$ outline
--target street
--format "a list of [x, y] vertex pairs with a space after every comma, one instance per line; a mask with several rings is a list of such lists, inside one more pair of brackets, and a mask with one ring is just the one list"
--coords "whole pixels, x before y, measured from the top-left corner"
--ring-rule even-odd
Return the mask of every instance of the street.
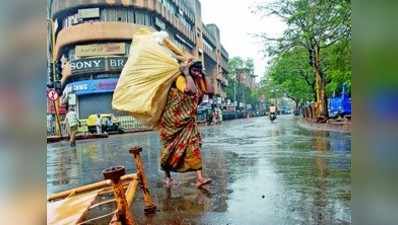
[[141, 145], [144, 149], [142, 153], [146, 175], [149, 180], [151, 191], [159, 210], [154, 216], [143, 216], [143, 195], [139, 190], [134, 205], [134, 214], [139, 224], [168, 225], [192, 224], [220, 225], [218, 224], [241, 225], [252, 224], [256, 225], [337, 224], [351, 224], [351, 134], [306, 130], [298, 126], [295, 117], [287, 115], [278, 117], [274, 123], [263, 117], [226, 121], [221, 125], [201, 128], [203, 139], [202, 153], [204, 164], [204, 173], [213, 180], [208, 192], [195, 189], [195, 173], [173, 174], [179, 184], [170, 190], [163, 187], [163, 175], [159, 165], [159, 153], [160, 145], [158, 132], [149, 132], [132, 134], [114, 135], [104, 139], [78, 141], [76, 148], [71, 148], [66, 141], [48, 145], [47, 170], [47, 185], [49, 194], [103, 179], [102, 170], [110, 166], [124, 165], [129, 173], [134, 172], [134, 164], [127, 150], [134, 145]]

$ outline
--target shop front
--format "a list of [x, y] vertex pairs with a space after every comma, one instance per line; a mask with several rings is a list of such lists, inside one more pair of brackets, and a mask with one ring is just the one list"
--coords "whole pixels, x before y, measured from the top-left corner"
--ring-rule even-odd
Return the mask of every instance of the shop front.
[[[80, 119], [86, 119], [89, 115], [99, 113], [115, 113], [112, 109], [112, 96], [118, 80], [117, 78], [110, 78], [108, 79], [87, 80], [70, 83], [65, 87], [64, 95], [69, 96], [67, 100], [69, 106], [75, 106]], [[71, 102], [70, 100], [75, 98], [70, 96], [75, 96], [76, 100]]]

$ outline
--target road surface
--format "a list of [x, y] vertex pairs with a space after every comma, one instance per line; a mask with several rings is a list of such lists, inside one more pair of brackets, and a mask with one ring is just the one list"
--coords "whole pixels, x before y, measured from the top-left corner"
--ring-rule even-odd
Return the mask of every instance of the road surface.
[[296, 119], [292, 116], [281, 116], [273, 123], [264, 117], [227, 121], [220, 125], [201, 128], [204, 141], [202, 151], [204, 163], [204, 173], [213, 180], [208, 192], [198, 190], [194, 187], [195, 179], [194, 173], [174, 174], [179, 184], [170, 190], [163, 187], [163, 175], [159, 165], [159, 152], [160, 146], [158, 134], [154, 132], [118, 135], [105, 139], [77, 141], [77, 148], [71, 148], [64, 142], [48, 145], [47, 174], [48, 193], [52, 193], [103, 179], [101, 172], [104, 168], [116, 165], [125, 165], [129, 173], [134, 171], [134, 165], [127, 151], [132, 145], [142, 145], [144, 149], [142, 154], [152, 193], [159, 210], [156, 215], [148, 217], [143, 215], [143, 195], [139, 192], [132, 210], [139, 224], [166, 225], [220, 225], [288, 225], [311, 224], [317, 225], [336, 224], [351, 224], [351, 136], [347, 134], [307, 130], [297, 126]]

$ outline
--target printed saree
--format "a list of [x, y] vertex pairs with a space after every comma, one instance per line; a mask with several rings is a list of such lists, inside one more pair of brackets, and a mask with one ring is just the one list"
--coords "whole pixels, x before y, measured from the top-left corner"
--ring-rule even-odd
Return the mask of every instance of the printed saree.
[[161, 152], [161, 168], [166, 171], [181, 172], [195, 171], [202, 169], [202, 164], [200, 148], [201, 142], [200, 134], [196, 120], [198, 105], [200, 102], [204, 92], [199, 89], [197, 94], [191, 96], [186, 94], [174, 87], [172, 87], [169, 92], [167, 103], [160, 121], [159, 128], [162, 147]]

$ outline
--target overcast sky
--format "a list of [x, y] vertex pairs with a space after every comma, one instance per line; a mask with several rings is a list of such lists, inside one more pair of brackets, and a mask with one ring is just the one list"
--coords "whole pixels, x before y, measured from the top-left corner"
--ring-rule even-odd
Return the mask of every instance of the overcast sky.
[[273, 37], [280, 36], [285, 27], [284, 23], [275, 17], [266, 17], [262, 18], [258, 15], [252, 14], [250, 8], [254, 7], [259, 2], [264, 2], [270, 0], [200, 0], [202, 7], [202, 19], [205, 24], [216, 23], [220, 30], [221, 42], [230, 55], [230, 58], [234, 56], [249, 57], [253, 58], [255, 63], [255, 74], [258, 75], [257, 81], [263, 76], [267, 65], [262, 52], [261, 51], [263, 47], [260, 41], [249, 34], [251, 34], [264, 32]]

